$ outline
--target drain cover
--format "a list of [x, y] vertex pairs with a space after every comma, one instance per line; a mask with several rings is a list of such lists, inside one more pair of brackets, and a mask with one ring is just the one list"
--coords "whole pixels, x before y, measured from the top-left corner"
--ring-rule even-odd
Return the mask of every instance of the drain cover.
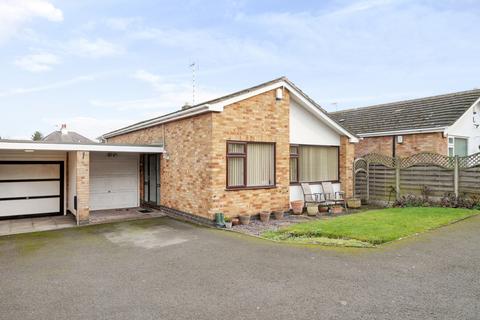
[[149, 213], [154, 211], [150, 209], [149, 209], [140, 209], [139, 212], [142, 213]]

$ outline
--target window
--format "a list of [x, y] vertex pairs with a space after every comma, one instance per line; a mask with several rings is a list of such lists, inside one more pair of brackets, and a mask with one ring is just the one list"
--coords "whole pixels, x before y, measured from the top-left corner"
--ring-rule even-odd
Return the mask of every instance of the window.
[[338, 152], [339, 151], [338, 147], [320, 146], [292, 145], [290, 149], [290, 183], [307, 182], [334, 181], [338, 180], [338, 168], [339, 163]]
[[467, 156], [468, 154], [468, 139], [462, 138], [453, 137], [449, 137], [448, 140], [448, 155], [451, 156]]
[[275, 145], [272, 143], [234, 142], [227, 142], [227, 188], [263, 187], [270, 187], [275, 185]]

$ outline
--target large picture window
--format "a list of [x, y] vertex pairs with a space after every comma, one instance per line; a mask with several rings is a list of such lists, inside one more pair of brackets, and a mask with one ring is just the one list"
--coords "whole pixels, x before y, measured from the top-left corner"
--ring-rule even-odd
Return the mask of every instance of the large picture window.
[[307, 182], [337, 181], [339, 177], [338, 178], [339, 151], [338, 147], [323, 146], [292, 145], [290, 148], [290, 183]]
[[275, 145], [271, 143], [243, 142], [227, 142], [227, 187], [232, 189], [237, 188], [260, 187], [271, 187], [275, 185]]

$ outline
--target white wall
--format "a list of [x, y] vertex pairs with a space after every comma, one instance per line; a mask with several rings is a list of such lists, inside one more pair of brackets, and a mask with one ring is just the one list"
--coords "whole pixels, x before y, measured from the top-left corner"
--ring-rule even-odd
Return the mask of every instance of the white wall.
[[68, 152], [68, 162], [67, 169], [68, 173], [67, 186], [68, 191], [67, 194], [67, 209], [75, 215], [76, 215], [76, 211], [74, 207], [74, 198], [76, 194], [76, 152]]
[[320, 145], [333, 146], [340, 146], [340, 135], [321, 120], [300, 105], [292, 98], [290, 105], [290, 144], [297, 144]]
[[[64, 161], [64, 195], [66, 195], [67, 187], [66, 179], [67, 177], [67, 166], [65, 165], [66, 157], [66, 152], [56, 151], [42, 151], [28, 152], [16, 150], [2, 150], [0, 153], [0, 161], [55, 161]], [[67, 201], [66, 196], [64, 196], [64, 214], [66, 214], [66, 207]]]
[[[468, 110], [451, 126], [447, 130], [447, 135], [451, 137], [454, 136], [468, 138], [468, 153], [471, 154], [480, 152], [479, 145], [480, 147], [480, 125], [477, 129], [474, 125], [473, 120], [473, 112], [476, 111], [480, 114], [480, 101], [474, 105]], [[477, 124], [480, 117], [478, 117]]]
[[[290, 105], [290, 143], [293, 144], [319, 145], [332, 146], [340, 146], [340, 135], [328, 126], [328, 125], [304, 108], [296, 101], [292, 97]], [[300, 186], [295, 185], [290, 187], [290, 201], [297, 200], [303, 200], [303, 193]], [[312, 192], [316, 193], [321, 192], [321, 184], [311, 184]], [[334, 191], [339, 191], [341, 185], [337, 183], [333, 185]]]

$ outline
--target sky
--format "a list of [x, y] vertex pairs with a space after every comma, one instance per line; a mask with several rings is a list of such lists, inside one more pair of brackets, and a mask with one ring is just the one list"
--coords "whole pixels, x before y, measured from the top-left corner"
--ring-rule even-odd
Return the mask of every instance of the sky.
[[323, 107], [329, 111], [471, 89], [480, 87], [480, 0], [399, 0], [331, 1], [237, 0], [212, 1], [106, 0], [0, 0], [0, 134], [1, 138], [28, 139], [36, 129], [47, 135], [64, 123], [70, 129], [91, 138], [120, 127], [179, 109], [184, 104], [193, 102], [192, 77], [195, 72], [195, 104], [285, 75]]

